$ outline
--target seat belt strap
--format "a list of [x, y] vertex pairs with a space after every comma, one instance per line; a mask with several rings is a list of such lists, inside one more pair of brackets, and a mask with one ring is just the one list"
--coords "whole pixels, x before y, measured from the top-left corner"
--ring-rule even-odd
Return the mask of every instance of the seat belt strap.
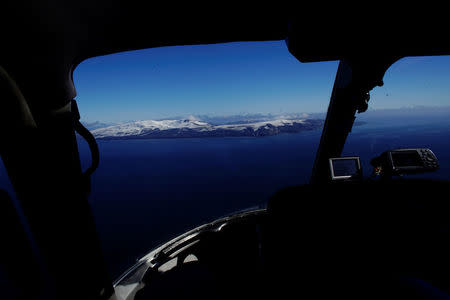
[[89, 146], [91, 154], [91, 165], [83, 174], [84, 179], [86, 186], [86, 190], [88, 194], [91, 192], [91, 182], [90, 177], [98, 167], [100, 158], [98, 145], [95, 138], [92, 134], [80, 121], [80, 116], [76, 100], [71, 100], [71, 110], [73, 118], [74, 129], [79, 135], [85, 139]]

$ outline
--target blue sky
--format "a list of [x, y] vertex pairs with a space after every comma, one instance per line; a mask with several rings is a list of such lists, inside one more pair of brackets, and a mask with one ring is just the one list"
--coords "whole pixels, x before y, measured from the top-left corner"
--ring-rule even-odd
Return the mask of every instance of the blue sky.
[[[74, 79], [80, 111], [85, 122], [101, 121], [106, 122], [167, 118], [177, 116], [200, 115], [231, 115], [235, 114], [305, 112], [322, 112], [326, 111], [336, 73], [338, 62], [300, 63], [289, 53], [283, 40], [272, 42], [250, 42], [157, 48], [120, 53], [88, 59], [80, 64], [74, 71]], [[450, 56], [432, 57], [405, 58], [393, 65], [386, 74], [384, 86], [371, 92], [371, 109], [409, 107], [419, 105], [433, 106], [450, 105]]]

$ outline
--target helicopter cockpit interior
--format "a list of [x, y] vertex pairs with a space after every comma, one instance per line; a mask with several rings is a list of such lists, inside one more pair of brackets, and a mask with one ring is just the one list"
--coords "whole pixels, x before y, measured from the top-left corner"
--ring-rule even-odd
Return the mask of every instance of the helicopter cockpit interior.
[[[129, 2], [83, 1], [12, 2], [7, 4], [6, 14], [1, 18], [2, 42], [0, 49], [0, 154], [21, 208], [12, 203], [10, 195], [0, 191], [2, 228], [1, 265], [10, 283], [19, 293], [16, 299], [135, 299], [182, 298], [209, 299], [322, 298], [339, 297], [363, 299], [448, 299], [450, 294], [449, 228], [448, 181], [407, 177], [439, 170], [439, 157], [428, 147], [389, 149], [370, 160], [372, 170], [364, 170], [359, 156], [343, 157], [342, 152], [357, 113], [364, 113], [369, 106], [370, 92], [383, 84], [383, 78], [389, 67], [401, 58], [415, 56], [450, 55], [450, 48], [445, 41], [447, 30], [445, 19], [434, 16], [429, 22], [418, 22], [419, 17], [409, 14], [388, 14], [388, 10], [381, 10], [375, 19], [347, 8], [334, 11], [332, 16], [314, 12], [315, 22], [287, 10], [280, 4], [255, 8], [231, 3], [221, 11], [205, 11], [191, 4], [177, 7], [177, 15], [171, 5], [155, 6], [148, 10]], [[284, 40], [291, 55], [301, 62], [339, 61], [338, 68], [309, 184], [288, 187], [275, 193], [267, 203], [267, 208], [240, 213], [200, 226], [163, 244], [142, 257], [116, 280], [108, 274], [88, 199], [91, 188], [91, 176], [101, 160], [95, 138], [80, 122], [73, 76], [75, 67], [88, 58], [130, 50], [180, 45], [192, 45], [239, 41], [266, 41]], [[81, 167], [76, 132], [86, 140], [92, 153], [92, 165], [84, 172]]]

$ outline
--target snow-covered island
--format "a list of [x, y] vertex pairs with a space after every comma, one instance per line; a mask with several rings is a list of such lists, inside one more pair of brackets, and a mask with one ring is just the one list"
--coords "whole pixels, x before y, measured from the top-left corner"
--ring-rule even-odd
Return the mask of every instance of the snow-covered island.
[[251, 137], [266, 136], [270, 136], [282, 133], [295, 133], [308, 130], [312, 130], [320, 128], [323, 124], [323, 120], [317, 119], [280, 119], [256, 122], [252, 123], [239, 123], [216, 125], [193, 119], [183, 119], [181, 120], [155, 120], [137, 121], [125, 123], [92, 130], [93, 135], [98, 139], [146, 139], [163, 138], [224, 137], [238, 137], [247, 136]]

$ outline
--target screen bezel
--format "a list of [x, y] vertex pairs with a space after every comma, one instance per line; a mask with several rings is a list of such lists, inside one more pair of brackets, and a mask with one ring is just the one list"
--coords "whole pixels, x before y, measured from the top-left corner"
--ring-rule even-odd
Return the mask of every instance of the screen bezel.
[[[353, 157], [345, 157], [333, 158], [329, 158], [329, 162], [331, 175], [331, 179], [334, 180], [346, 180], [354, 178], [354, 179], [362, 177], [361, 176], [361, 168], [360, 157], [355, 156]], [[333, 162], [338, 160], [352, 160], [357, 162], [357, 173], [352, 175], [339, 176], [335, 176]], [[357, 177], [354, 176], [357, 175]]]

